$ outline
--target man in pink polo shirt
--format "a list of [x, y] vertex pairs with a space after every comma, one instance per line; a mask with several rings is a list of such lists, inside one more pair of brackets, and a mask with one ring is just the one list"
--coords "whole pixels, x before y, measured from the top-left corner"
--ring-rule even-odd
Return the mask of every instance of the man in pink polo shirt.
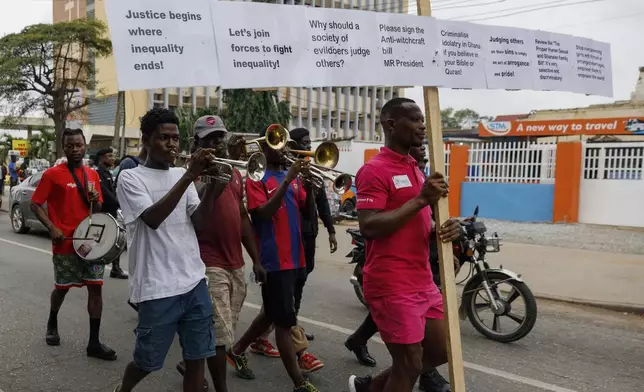
[[426, 179], [409, 153], [411, 148], [422, 146], [425, 135], [424, 115], [414, 101], [406, 98], [393, 98], [382, 107], [380, 118], [385, 137], [385, 147], [358, 171], [356, 178], [358, 200], [357, 205], [360, 230], [366, 240], [366, 261], [363, 273], [365, 298], [381, 336], [392, 357], [392, 366], [374, 378], [350, 376], [349, 384], [351, 392], [411, 392], [423, 368], [435, 367], [447, 362], [445, 331], [441, 294], [433, 281], [430, 267], [428, 263], [431, 226], [431, 207], [442, 197], [447, 196], [448, 189], [444, 177], [436, 172]]

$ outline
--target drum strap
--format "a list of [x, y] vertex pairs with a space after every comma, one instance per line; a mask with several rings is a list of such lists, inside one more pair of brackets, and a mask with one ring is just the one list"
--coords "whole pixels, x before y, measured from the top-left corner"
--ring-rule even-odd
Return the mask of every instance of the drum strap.
[[[81, 198], [89, 210], [90, 205], [86, 189], [80, 182], [76, 175], [74, 170], [71, 166], [67, 165], [68, 168], [76, 185], [78, 191]], [[87, 174], [83, 165], [81, 165], [81, 169], [83, 173], [83, 178], [85, 186], [88, 184]]]

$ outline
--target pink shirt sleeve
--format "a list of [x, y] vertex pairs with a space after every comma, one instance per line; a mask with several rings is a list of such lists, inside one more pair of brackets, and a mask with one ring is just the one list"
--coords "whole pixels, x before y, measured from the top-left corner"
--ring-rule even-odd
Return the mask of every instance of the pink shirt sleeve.
[[359, 210], [383, 210], [386, 206], [389, 193], [389, 188], [383, 175], [382, 171], [372, 165], [364, 165], [358, 172], [356, 176], [357, 206], [355, 207]]
[[262, 181], [253, 181], [247, 178], [246, 181], [246, 186], [247, 208], [248, 212], [250, 212], [266, 203], [268, 200], [264, 186]]

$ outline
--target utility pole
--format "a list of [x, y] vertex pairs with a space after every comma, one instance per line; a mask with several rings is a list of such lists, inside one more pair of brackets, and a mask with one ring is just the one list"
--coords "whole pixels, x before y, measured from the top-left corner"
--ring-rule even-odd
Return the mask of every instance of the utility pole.
[[123, 115], [122, 112], [124, 105], [124, 94], [123, 90], [118, 92], [114, 128], [114, 132], [112, 146], [115, 150], [121, 151], [119, 140], [120, 134], [120, 129]]
[[[456, 294], [455, 273], [454, 273], [452, 244], [443, 242], [437, 238], [441, 281], [443, 285], [443, 304], [445, 317], [447, 324], [447, 347], [450, 383], [453, 392], [465, 392], [464, 369], [458, 312], [458, 302]], [[423, 87], [425, 112], [427, 127], [427, 134], [430, 155], [429, 160], [431, 170], [445, 174], [444, 152], [438, 87]], [[449, 217], [448, 198], [441, 198], [433, 211], [437, 227], [441, 226]], [[422, 16], [431, 16], [431, 0], [417, 0], [417, 15]]]

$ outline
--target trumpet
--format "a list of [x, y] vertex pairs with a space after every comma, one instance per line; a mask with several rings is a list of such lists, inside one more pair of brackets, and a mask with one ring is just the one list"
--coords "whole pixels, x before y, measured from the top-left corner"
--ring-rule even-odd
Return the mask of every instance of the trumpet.
[[[287, 153], [297, 156], [310, 157], [315, 162], [310, 164], [310, 178], [307, 179], [317, 188], [323, 189], [325, 179], [332, 182], [334, 192], [342, 195], [350, 189], [352, 184], [352, 177], [346, 173], [342, 173], [332, 170], [337, 164], [339, 160], [339, 149], [335, 143], [327, 141], [320, 144], [315, 151], [297, 150], [287, 147], [291, 142], [288, 131], [279, 124], [273, 124], [266, 131], [266, 138], [268, 146], [275, 149], [285, 149]], [[293, 164], [294, 159], [287, 156], [286, 159]]]
[[246, 145], [251, 144], [255, 144], [259, 145], [260, 142], [264, 142], [272, 149], [277, 150], [281, 150], [286, 147], [289, 142], [291, 142], [288, 130], [284, 127], [279, 124], [271, 124], [267, 129], [264, 137], [253, 139], [245, 142]]
[[[232, 179], [232, 168], [237, 167], [245, 169], [248, 177], [253, 181], [260, 181], [264, 176], [267, 164], [265, 156], [261, 153], [257, 152], [252, 154], [247, 161], [241, 161], [219, 158], [215, 157], [211, 155], [209, 159], [213, 166], [219, 168], [219, 175], [211, 175], [205, 174], [201, 176], [201, 181], [205, 183], [210, 183], [213, 181], [218, 181], [226, 183], [230, 182]], [[189, 154], [175, 153], [174, 156], [186, 160], [186, 168], [189, 164], [188, 161], [192, 155]], [[212, 167], [207, 168], [211, 169]]]
[[[333, 185], [333, 191], [338, 194], [341, 195], [347, 192], [351, 188], [352, 182], [352, 178], [349, 174], [337, 172], [337, 171], [327, 168], [323, 169], [324, 166], [319, 167], [318, 165], [310, 165], [309, 168], [310, 177], [308, 179], [312, 183], [314, 187], [322, 189], [324, 186], [324, 180], [330, 180]], [[296, 160], [287, 156], [287, 160], [292, 163]]]

